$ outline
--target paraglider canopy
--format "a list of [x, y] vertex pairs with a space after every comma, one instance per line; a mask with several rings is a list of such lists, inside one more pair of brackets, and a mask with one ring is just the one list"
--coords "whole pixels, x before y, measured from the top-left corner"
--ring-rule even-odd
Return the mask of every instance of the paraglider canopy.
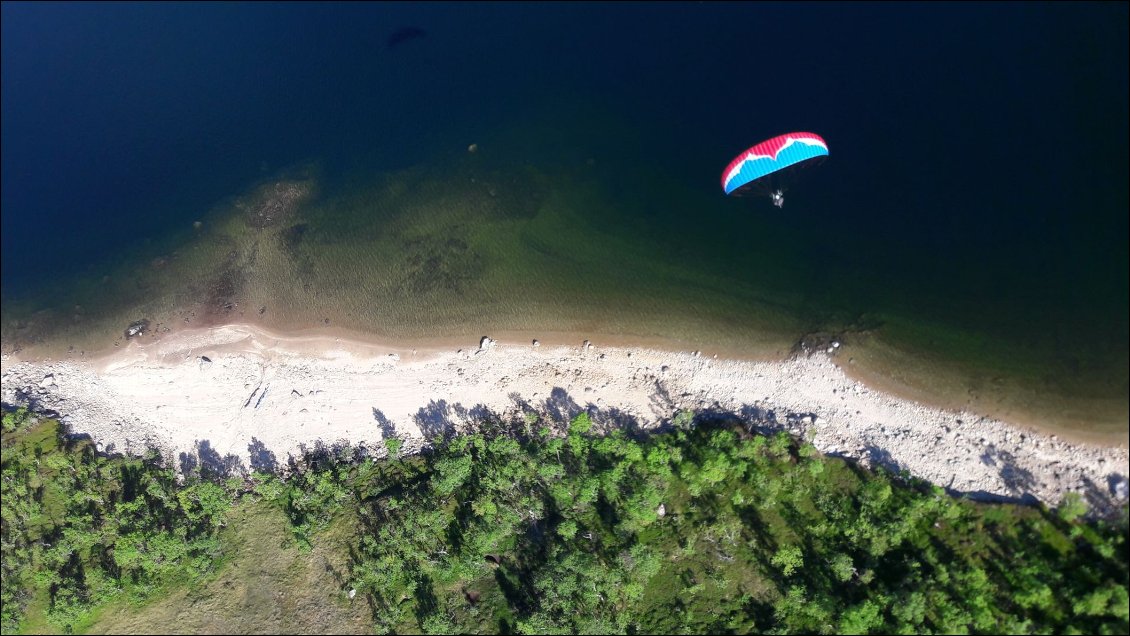
[[772, 197], [774, 204], [781, 208], [783, 201], [783, 180], [799, 167], [829, 154], [826, 142], [818, 135], [806, 132], [795, 132], [775, 137], [757, 144], [738, 155], [727, 167], [722, 175], [721, 183], [726, 195], [742, 196], [748, 194], [767, 194]]

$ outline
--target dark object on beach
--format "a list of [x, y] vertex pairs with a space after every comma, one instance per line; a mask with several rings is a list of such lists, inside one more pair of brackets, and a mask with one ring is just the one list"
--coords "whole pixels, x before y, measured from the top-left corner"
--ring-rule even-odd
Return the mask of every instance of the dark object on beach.
[[124, 332], [125, 337], [128, 339], [142, 335], [150, 328], [150, 321], [144, 318], [130, 324]]
[[213, 361], [207, 356], [201, 356], [201, 361], [206, 363], [210, 363]]
[[388, 49], [390, 50], [407, 41], [422, 38], [427, 35], [427, 31], [415, 26], [402, 27], [393, 32], [387, 39], [386, 44]]

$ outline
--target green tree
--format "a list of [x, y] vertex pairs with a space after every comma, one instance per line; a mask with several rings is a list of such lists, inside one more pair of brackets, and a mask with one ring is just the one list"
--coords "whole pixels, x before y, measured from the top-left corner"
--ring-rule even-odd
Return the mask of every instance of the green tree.
[[804, 563], [803, 552], [799, 546], [787, 546], [778, 550], [771, 559], [771, 563], [781, 569], [783, 575], [788, 577], [798, 570], [802, 568]]

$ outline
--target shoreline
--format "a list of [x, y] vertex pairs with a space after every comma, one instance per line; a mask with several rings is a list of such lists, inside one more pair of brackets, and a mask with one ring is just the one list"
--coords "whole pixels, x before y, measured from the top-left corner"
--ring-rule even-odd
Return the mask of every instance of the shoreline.
[[[705, 340], [625, 332], [610, 334], [597, 329], [534, 330], [484, 328], [478, 333], [443, 330], [443, 335], [409, 336], [383, 331], [366, 331], [334, 324], [269, 325], [241, 314], [234, 322], [207, 322], [196, 324], [166, 319], [141, 337], [125, 340], [116, 326], [103, 336], [106, 343], [97, 348], [64, 347], [65, 339], [55, 338], [15, 347], [9, 341], [0, 350], [7, 353], [5, 361], [46, 362], [53, 360], [91, 361], [119, 354], [125, 345], [138, 344], [144, 348], [165, 341], [239, 325], [256, 331], [261, 337], [291, 343], [319, 343], [330, 339], [361, 350], [381, 350], [398, 354], [452, 351], [474, 346], [482, 333], [490, 333], [497, 343], [524, 347], [536, 338], [542, 345], [573, 347], [590, 338], [606, 347], [652, 349], [665, 352], [698, 351], [713, 358], [745, 362], [782, 362], [797, 354], [800, 342], [775, 338], [738, 348]], [[949, 411], [968, 411], [1075, 443], [1101, 446], [1130, 447], [1130, 432], [1126, 421], [1094, 420], [1094, 413], [1078, 413], [1092, 423], [1082, 428], [1068, 427], [1060, 410], [1031, 402], [1041, 396], [1015, 390], [995, 396], [987, 393], [969, 398], [973, 390], [966, 390], [971, 377], [959, 369], [946, 367], [929, 370], [931, 388], [927, 390], [922, 369], [915, 369], [915, 354], [891, 349], [888, 345], [850, 331], [839, 334], [823, 332], [804, 335], [804, 343], [810, 345], [810, 337], [825, 343], [807, 347], [806, 352], [822, 348], [837, 338], [844, 346], [834, 360], [848, 377], [878, 391], [932, 408]], [[915, 381], [903, 381], [897, 377], [909, 370], [917, 377]], [[1103, 414], [1107, 417], [1120, 408], [1116, 405]], [[895, 358], [876, 360], [894, 352]]]
[[464, 429], [484, 410], [506, 415], [531, 410], [564, 419], [587, 410], [598, 425], [658, 430], [681, 409], [731, 414], [762, 430], [782, 429], [811, 441], [821, 452], [904, 471], [954, 492], [980, 498], [1057, 504], [1066, 492], [1080, 492], [1099, 515], [1125, 504], [1129, 454], [1125, 445], [1103, 445], [1065, 439], [1019, 423], [1008, 423], [974, 413], [930, 407], [858, 381], [825, 351], [781, 360], [749, 360], [626, 344], [616, 338], [584, 347], [570, 334], [546, 333], [535, 348], [522, 332], [501, 333], [484, 348], [463, 338], [448, 337], [405, 345], [338, 330], [310, 329], [281, 333], [239, 323], [206, 328], [183, 328], [143, 341], [134, 340], [106, 354], [70, 360], [33, 360], [14, 355], [3, 356], [2, 396], [8, 404], [23, 396], [58, 414], [72, 433], [88, 433], [103, 451], [137, 453], [152, 445], [169, 458], [215, 459], [249, 468], [269, 457], [279, 464], [316, 443], [363, 445], [375, 454], [384, 454], [384, 438], [392, 433], [403, 439], [406, 452], [418, 451], [433, 433], [448, 428]]

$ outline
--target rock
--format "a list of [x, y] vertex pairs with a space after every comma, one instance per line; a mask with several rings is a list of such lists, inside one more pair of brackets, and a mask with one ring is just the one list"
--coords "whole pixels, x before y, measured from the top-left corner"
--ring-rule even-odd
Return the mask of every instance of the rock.
[[130, 324], [124, 332], [125, 337], [128, 339], [142, 335], [150, 328], [150, 320], [143, 318]]
[[657, 511], [657, 515], [660, 519], [661, 518], [665, 517], [666, 511], [665, 506], [666, 505], [661, 503], [658, 508]]
[[1112, 486], [1112, 493], [1117, 500], [1124, 501], [1130, 496], [1130, 481], [1123, 477], [1118, 479]]
[[479, 347], [480, 350], [485, 350], [490, 347], [491, 347], [496, 343], [488, 336], [482, 336]]
[[357, 590], [354, 588], [349, 591], [348, 596], [351, 599], [355, 598], [356, 594], [357, 594]]
[[47, 374], [39, 384], [39, 387], [45, 389], [52, 386], [56, 386], [57, 384], [54, 374]]
[[540, 346], [540, 342], [536, 339], [533, 339], [532, 342], [532, 346], [534, 347], [538, 347]]

